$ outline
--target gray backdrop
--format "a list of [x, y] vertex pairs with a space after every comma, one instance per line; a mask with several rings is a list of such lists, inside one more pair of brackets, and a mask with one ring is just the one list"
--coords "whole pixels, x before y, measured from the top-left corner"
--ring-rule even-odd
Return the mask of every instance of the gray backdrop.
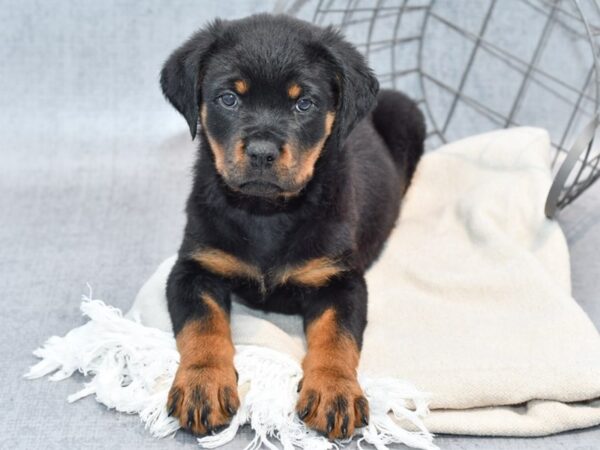
[[[274, 7], [274, 1], [94, 1], [63, 2], [38, 0], [0, 1], [0, 260], [1, 308], [0, 323], [4, 338], [0, 339], [0, 397], [4, 412], [0, 427], [0, 448], [46, 449], [51, 448], [195, 448], [194, 439], [182, 432], [172, 439], [160, 440], [150, 437], [137, 417], [112, 412], [89, 398], [69, 406], [65, 397], [80, 387], [81, 376], [58, 383], [22, 380], [21, 375], [36, 361], [30, 352], [52, 334], [62, 334], [82, 322], [78, 307], [88, 281], [94, 288], [94, 296], [126, 309], [141, 284], [165, 257], [177, 251], [184, 221], [183, 208], [188, 189], [194, 148], [182, 118], [165, 102], [158, 87], [158, 74], [164, 58], [196, 28], [215, 16], [233, 18]], [[596, 322], [600, 324], [599, 280], [600, 272], [600, 188], [596, 185], [560, 217], [571, 246], [574, 296]], [[493, 439], [440, 437], [437, 442], [444, 448], [566, 448], [593, 449], [600, 443], [599, 430], [587, 430], [541, 439]], [[250, 438], [246, 432], [227, 448], [241, 448]]]

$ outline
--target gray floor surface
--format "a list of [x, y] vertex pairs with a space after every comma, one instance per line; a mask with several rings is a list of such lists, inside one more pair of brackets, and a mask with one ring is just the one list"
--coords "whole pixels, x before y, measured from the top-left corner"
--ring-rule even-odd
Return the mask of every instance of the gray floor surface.
[[[152, 439], [136, 416], [114, 413], [89, 398], [70, 405], [64, 399], [80, 387], [82, 376], [54, 384], [45, 380], [27, 381], [20, 377], [35, 360], [30, 352], [52, 334], [62, 334], [82, 322], [78, 307], [88, 281], [94, 287], [94, 296], [126, 309], [141, 284], [164, 258], [174, 252], [179, 244], [184, 221], [183, 206], [188, 191], [194, 148], [182, 119], [163, 101], [157, 82], [159, 68], [168, 53], [194, 29], [213, 16], [238, 17], [259, 10], [271, 10], [274, 2], [206, 2], [192, 1], [160, 2], [84, 1], [75, 3], [26, 0], [19, 2], [0, 1], [0, 219], [0, 273], [2, 312], [0, 319], [0, 396], [3, 412], [0, 424], [0, 448], [57, 449], [97, 448], [102, 449], [195, 449], [194, 439], [184, 432], [165, 440]], [[600, 183], [562, 214], [560, 219], [571, 246], [573, 294], [596, 324], [600, 326]], [[600, 448], [599, 428], [534, 439], [490, 439], [441, 435], [436, 442], [445, 449], [593, 449]], [[228, 448], [242, 448], [252, 435], [246, 430]]]

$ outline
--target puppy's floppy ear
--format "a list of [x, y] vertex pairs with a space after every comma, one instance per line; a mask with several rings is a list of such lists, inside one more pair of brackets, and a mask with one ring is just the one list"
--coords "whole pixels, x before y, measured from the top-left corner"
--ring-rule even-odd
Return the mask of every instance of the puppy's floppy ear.
[[337, 91], [337, 110], [336, 121], [338, 125], [341, 139], [345, 139], [356, 124], [369, 113], [375, 104], [379, 87], [379, 83], [363, 57], [351, 44], [344, 40], [340, 32], [332, 27], [328, 27], [323, 30], [317, 45], [321, 50], [321, 54], [332, 66], [335, 73], [333, 81]]
[[164, 65], [161, 73], [160, 82], [163, 93], [169, 101], [185, 118], [189, 126], [192, 139], [196, 137], [201, 97], [200, 89], [201, 83], [202, 69], [208, 58], [215, 50], [217, 40], [224, 26], [223, 21], [217, 20], [193, 35], [182, 45], [172, 53]]

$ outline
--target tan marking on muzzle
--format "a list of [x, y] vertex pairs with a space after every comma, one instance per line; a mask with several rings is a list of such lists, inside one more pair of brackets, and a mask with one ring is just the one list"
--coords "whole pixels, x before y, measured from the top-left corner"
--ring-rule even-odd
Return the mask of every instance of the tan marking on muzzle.
[[208, 140], [211, 151], [214, 155], [215, 165], [218, 172], [223, 175], [226, 174], [226, 166], [225, 162], [226, 156], [225, 149], [212, 137], [208, 131], [206, 124], [206, 116], [207, 114], [206, 105], [202, 105], [200, 117], [202, 126]]
[[244, 166], [246, 162], [246, 156], [244, 146], [244, 144], [242, 140], [238, 139], [235, 144], [234, 149], [234, 164], [238, 167]]
[[295, 162], [295, 160], [292, 146], [288, 143], [284, 143], [281, 153], [277, 161], [276, 169], [280, 176], [284, 176], [293, 166]]
[[313, 146], [303, 152], [302, 153], [299, 163], [299, 169], [294, 177], [296, 183], [301, 183], [305, 182], [312, 177], [315, 165], [321, 154], [324, 145], [328, 137], [330, 136], [335, 118], [335, 112], [328, 112], [326, 115], [324, 128], [325, 128], [324, 136]]

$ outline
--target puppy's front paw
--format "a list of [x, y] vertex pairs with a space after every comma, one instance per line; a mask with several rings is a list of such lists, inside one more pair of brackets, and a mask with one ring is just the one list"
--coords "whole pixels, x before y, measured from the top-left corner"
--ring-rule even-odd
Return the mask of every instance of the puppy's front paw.
[[308, 426], [324, 434], [330, 439], [344, 439], [353, 435], [355, 427], [362, 427], [368, 424], [369, 410], [368, 403], [356, 378], [347, 378], [324, 368], [322, 369], [315, 369], [305, 374], [300, 386], [300, 395], [296, 407], [297, 414]]
[[240, 404], [237, 389], [237, 374], [232, 364], [221, 367], [204, 366], [193, 364], [186, 367], [179, 367], [169, 394], [167, 406], [169, 414], [178, 418], [182, 427], [187, 429], [195, 434], [202, 435], [215, 431], [227, 425], [238, 409]]

